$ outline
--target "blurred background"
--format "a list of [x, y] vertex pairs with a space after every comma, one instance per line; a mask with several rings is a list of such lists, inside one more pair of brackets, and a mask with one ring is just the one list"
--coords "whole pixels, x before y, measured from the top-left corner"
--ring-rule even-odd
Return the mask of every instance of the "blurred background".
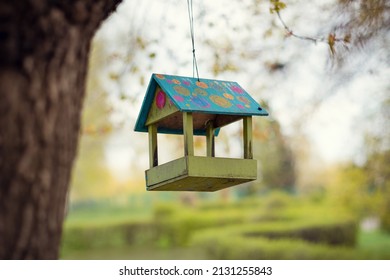
[[[152, 73], [192, 76], [192, 51], [187, 4], [185, 0], [151, 1], [125, 0], [97, 33], [92, 44], [82, 129], [77, 160], [74, 166], [62, 243], [61, 258], [66, 259], [390, 259], [390, 51], [390, 6], [386, 0], [271, 1], [263, 0], [223, 1], [194, 0], [195, 44], [200, 78], [236, 81], [270, 112], [270, 117], [253, 118], [254, 156], [258, 161], [258, 180], [214, 193], [145, 192], [144, 170], [149, 169], [147, 133], [135, 133], [133, 129]], [[242, 157], [241, 125], [235, 124], [224, 127], [216, 140], [216, 157]], [[159, 157], [164, 163], [183, 155], [183, 138], [178, 136], [159, 135]], [[206, 148], [203, 137], [195, 137], [196, 154], [204, 156]], [[310, 37], [300, 40], [294, 35]]]

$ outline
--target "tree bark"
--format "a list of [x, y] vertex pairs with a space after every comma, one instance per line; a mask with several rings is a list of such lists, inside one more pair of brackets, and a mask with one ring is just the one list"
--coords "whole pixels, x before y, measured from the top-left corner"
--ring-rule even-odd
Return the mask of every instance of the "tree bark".
[[116, 7], [121, 0], [69, 0], [65, 1], [49, 0], [44, 1], [23, 0], [19, 1], [1, 1], [0, 6], [0, 259], [58, 259], [64, 211], [73, 161], [76, 154], [90, 42], [98, 26]]

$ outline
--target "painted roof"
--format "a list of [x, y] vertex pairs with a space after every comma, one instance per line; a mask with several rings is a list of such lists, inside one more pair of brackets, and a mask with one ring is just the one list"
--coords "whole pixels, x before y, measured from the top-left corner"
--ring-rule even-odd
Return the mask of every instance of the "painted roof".
[[[237, 82], [206, 79], [199, 79], [195, 78], [160, 74], [152, 74], [148, 88], [135, 126], [135, 131], [148, 132], [145, 123], [148, 117], [149, 110], [152, 105], [157, 85], [161, 88], [169, 98], [172, 103], [182, 112], [190, 112], [225, 115], [250, 116], [256, 115], [261, 116], [265, 116], [269, 113], [259, 105]], [[164, 133], [171, 133], [168, 131], [158, 131]]]

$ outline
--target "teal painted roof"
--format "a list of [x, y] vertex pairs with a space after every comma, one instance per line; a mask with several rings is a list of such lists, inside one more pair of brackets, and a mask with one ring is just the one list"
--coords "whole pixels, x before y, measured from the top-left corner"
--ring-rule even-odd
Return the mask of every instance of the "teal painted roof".
[[[224, 115], [251, 116], [267, 116], [268, 112], [263, 108], [236, 82], [207, 79], [199, 79], [195, 78], [160, 74], [152, 74], [148, 88], [135, 126], [135, 131], [144, 132], [148, 132], [145, 123], [148, 117], [149, 110], [153, 103], [155, 91], [158, 85], [163, 90], [173, 104], [182, 112], [189, 112]], [[171, 133], [176, 134], [182, 132], [178, 131], [159, 130], [160, 133]], [[193, 131], [197, 135], [203, 135], [205, 131]]]

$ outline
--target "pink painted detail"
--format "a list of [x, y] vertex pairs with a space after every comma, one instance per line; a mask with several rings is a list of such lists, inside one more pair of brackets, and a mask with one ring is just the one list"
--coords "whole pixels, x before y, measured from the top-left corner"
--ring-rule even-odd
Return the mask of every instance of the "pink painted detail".
[[246, 104], [247, 105], [249, 105], [251, 103], [249, 99], [243, 96], [239, 96], [238, 99], [240, 101]]
[[238, 107], [236, 108], [243, 109], [244, 109], [244, 106], [240, 104], [235, 105]]
[[190, 81], [184, 80], [183, 83], [184, 85], [189, 86], [190, 85]]
[[184, 100], [184, 98], [183, 97], [179, 95], [175, 95], [173, 98], [177, 101], [179, 102], [183, 102]]
[[166, 101], [166, 96], [164, 92], [163, 91], [159, 91], [157, 94], [156, 99], [156, 104], [158, 109], [161, 109], [165, 107]]
[[166, 81], [168, 84], [172, 84], [174, 82], [171, 80], [166, 79]]
[[242, 88], [238, 86], [234, 85], [232, 87], [231, 85], [231, 90], [239, 94], [242, 94], [244, 92]]

